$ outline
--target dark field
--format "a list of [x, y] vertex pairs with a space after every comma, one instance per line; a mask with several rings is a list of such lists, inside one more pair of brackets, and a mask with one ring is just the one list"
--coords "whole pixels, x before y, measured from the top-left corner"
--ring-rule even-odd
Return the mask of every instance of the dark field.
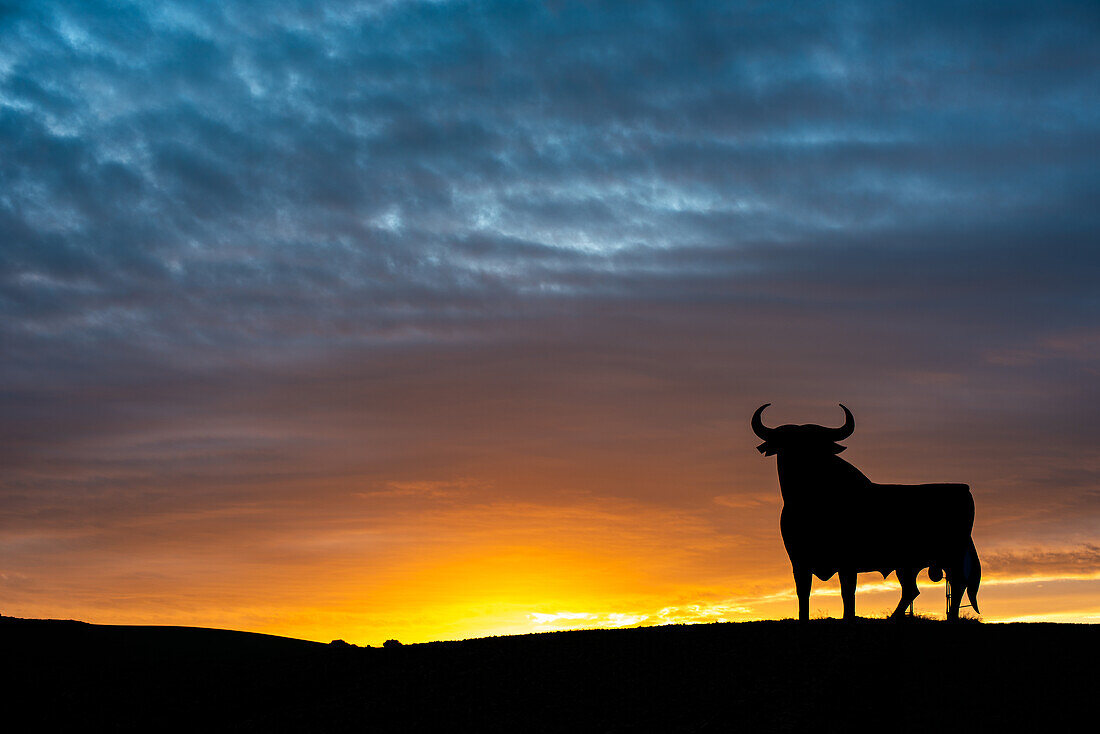
[[27, 712], [39, 731], [72, 730], [393, 731], [795, 731], [1017, 731], [1027, 727], [1092, 729], [1096, 714], [1099, 627], [1078, 625], [945, 623], [916, 620], [901, 624], [865, 619], [851, 625], [824, 619], [804, 626], [788, 621], [569, 632], [378, 648], [357, 648], [230, 631], [195, 628], [100, 626], [74, 622], [0, 619], [7, 718]]

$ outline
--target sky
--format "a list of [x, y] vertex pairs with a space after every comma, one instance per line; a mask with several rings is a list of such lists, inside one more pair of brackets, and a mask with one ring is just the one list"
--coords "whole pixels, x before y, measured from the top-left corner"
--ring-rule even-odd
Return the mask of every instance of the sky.
[[[0, 614], [122, 624], [186, 624], [373, 645], [586, 627], [794, 617], [798, 609], [777, 523], [781, 507], [774, 457], [761, 457], [748, 419], [765, 402], [767, 423], [842, 424], [844, 402], [858, 425], [843, 456], [879, 483], [969, 482], [976, 500], [983, 620], [1100, 621], [1100, 7], [1090, 2], [415, 2], [35, 2], [0, 2]], [[897, 604], [897, 581], [862, 574], [858, 613], [880, 615]], [[839, 614], [838, 581], [815, 582], [814, 615]], [[917, 612], [943, 614], [943, 585], [923, 579]]]

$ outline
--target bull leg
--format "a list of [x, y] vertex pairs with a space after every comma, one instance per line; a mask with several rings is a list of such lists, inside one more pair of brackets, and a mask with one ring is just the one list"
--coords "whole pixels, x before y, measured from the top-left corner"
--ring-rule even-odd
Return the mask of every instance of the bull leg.
[[947, 582], [950, 586], [951, 596], [947, 619], [950, 623], [959, 620], [959, 612], [965, 587], [965, 577], [960, 566], [951, 566], [946, 573]]
[[903, 619], [907, 608], [911, 605], [913, 601], [920, 593], [916, 583], [917, 571], [914, 569], [900, 568], [896, 570], [897, 576], [902, 588], [902, 596], [896, 609], [891, 615], [891, 619], [896, 620]]
[[853, 571], [840, 571], [841, 594], [843, 602], [843, 615], [845, 621], [853, 621], [855, 618], [855, 598], [856, 580], [857, 574]]
[[799, 622], [807, 622], [809, 619], [809, 603], [812, 580], [812, 575], [809, 570], [796, 565], [793, 569], [798, 600], [799, 612]]

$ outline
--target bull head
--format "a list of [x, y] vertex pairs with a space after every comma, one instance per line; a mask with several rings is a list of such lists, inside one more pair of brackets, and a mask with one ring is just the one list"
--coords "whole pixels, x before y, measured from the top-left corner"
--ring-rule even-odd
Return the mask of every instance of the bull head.
[[855, 426], [853, 414], [842, 404], [839, 404], [845, 414], [845, 424], [837, 429], [812, 424], [800, 425], [785, 425], [770, 429], [762, 423], [761, 414], [770, 404], [765, 404], [755, 411], [751, 423], [754, 433], [765, 441], [756, 448], [767, 457], [786, 450], [812, 451], [836, 454], [844, 451], [846, 447], [840, 446], [837, 442], [848, 438], [854, 431]]

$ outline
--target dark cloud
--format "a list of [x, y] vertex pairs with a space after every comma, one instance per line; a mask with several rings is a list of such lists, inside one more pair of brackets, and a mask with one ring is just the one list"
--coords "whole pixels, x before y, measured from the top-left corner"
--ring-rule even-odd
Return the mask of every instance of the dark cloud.
[[998, 553], [990, 555], [987, 561], [983, 559], [997, 574], [1009, 576], [1019, 576], [1053, 574], [1080, 575], [1086, 577], [1093, 576], [1100, 561], [1100, 547], [1090, 543], [1086, 543], [1074, 548], [1048, 549], [1035, 548], [1027, 552], [1009, 553]]

